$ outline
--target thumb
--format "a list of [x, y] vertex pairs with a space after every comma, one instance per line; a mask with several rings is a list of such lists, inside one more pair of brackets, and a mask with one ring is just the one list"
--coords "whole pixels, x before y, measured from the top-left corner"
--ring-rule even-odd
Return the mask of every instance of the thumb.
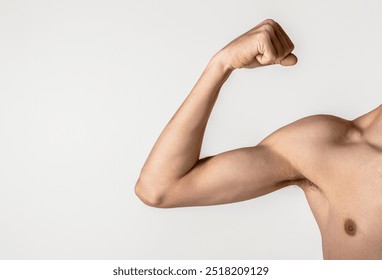
[[285, 66], [292, 66], [296, 64], [298, 60], [296, 56], [294, 54], [290, 53], [289, 55], [282, 59], [279, 63], [280, 65]]

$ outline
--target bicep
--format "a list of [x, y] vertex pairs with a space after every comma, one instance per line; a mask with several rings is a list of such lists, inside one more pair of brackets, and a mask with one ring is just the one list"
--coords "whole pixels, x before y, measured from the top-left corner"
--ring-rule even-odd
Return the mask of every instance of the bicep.
[[222, 153], [215, 156], [205, 158], [200, 160], [186, 175], [182, 177], [166, 196], [166, 200], [170, 207], [212, 205], [236, 202], [251, 199], [269, 193], [287, 185], [296, 175], [295, 171], [288, 161], [265, 145], [260, 145], [253, 147], [242, 148]]

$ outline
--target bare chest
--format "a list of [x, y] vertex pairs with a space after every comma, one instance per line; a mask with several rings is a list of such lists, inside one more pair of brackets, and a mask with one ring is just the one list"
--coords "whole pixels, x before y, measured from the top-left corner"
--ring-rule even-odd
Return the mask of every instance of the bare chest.
[[321, 168], [317, 173], [324, 173], [318, 175], [312, 186], [303, 188], [307, 199], [321, 231], [324, 257], [328, 259], [382, 259], [382, 153], [367, 145], [361, 144], [357, 145], [353, 144], [339, 147], [332, 151], [325, 168]]
[[333, 207], [329, 209], [326, 223], [321, 226], [323, 253], [325, 259], [382, 259], [382, 224], [381, 215], [382, 213], [381, 206], [370, 205], [357, 208], [358, 205], [354, 205], [354, 207], [342, 206]]

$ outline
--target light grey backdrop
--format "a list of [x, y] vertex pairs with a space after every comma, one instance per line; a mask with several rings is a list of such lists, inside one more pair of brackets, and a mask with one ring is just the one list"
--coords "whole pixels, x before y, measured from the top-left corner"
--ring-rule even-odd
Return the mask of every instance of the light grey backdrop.
[[207, 128], [202, 156], [209, 155], [240, 147], [254, 145], [277, 128], [302, 117], [319, 113], [334, 114], [346, 118], [353, 118], [374, 108], [380, 103], [381, 54], [382, 44], [380, 29], [382, 22], [380, 1], [204, 1], [200, 0], [186, 1], [34, 1], [0, 0], [0, 259], [315, 259], [322, 259], [320, 235], [302, 191], [295, 186], [254, 200], [229, 205], [178, 209], [154, 209], [141, 203], [134, 194], [133, 187], [146, 157], [159, 134], [195, 83], [212, 55], [228, 42], [266, 18], [274, 18], [283, 26], [295, 43], [299, 64], [292, 68], [273, 67], [235, 72], [223, 88]]

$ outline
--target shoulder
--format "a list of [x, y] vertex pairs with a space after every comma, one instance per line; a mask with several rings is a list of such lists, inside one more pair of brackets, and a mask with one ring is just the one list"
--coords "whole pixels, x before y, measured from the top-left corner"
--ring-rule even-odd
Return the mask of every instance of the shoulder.
[[301, 174], [305, 176], [313, 171], [318, 169], [325, 165], [326, 160], [331, 154], [337, 148], [347, 141], [347, 136], [352, 126], [352, 122], [332, 115], [314, 115], [300, 119], [277, 130], [262, 141], [259, 145], [263, 145], [281, 156], [286, 160]]
[[320, 114], [321, 115], [314, 115], [302, 118], [277, 130], [264, 139], [261, 143], [263, 144], [272, 146], [277, 145], [281, 145], [292, 141], [300, 144], [307, 141], [310, 143], [320, 144], [338, 143], [346, 140], [347, 134], [348, 132], [353, 126], [352, 122], [336, 116]]

